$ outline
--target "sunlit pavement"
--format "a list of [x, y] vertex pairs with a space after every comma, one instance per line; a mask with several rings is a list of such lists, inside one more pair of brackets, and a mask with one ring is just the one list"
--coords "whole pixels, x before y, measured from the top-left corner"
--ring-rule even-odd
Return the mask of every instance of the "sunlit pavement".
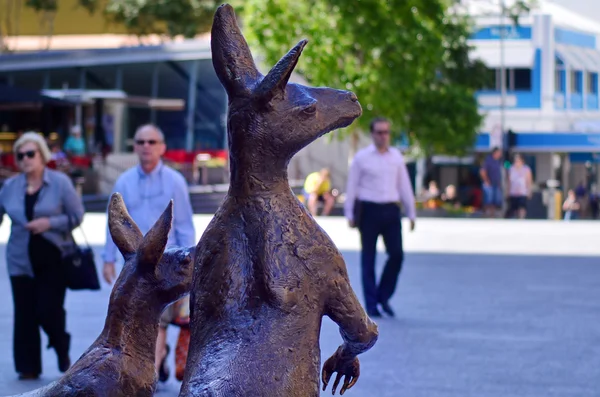
[[[463, 397], [598, 397], [600, 391], [600, 223], [586, 222], [442, 219], [424, 219], [418, 221], [415, 233], [404, 232], [406, 255], [405, 265], [393, 304], [397, 311], [397, 318], [379, 320], [380, 339], [372, 350], [361, 356], [361, 376], [356, 386], [344, 395], [350, 396]], [[14, 372], [12, 354], [12, 301], [6, 268], [0, 269], [0, 291], [4, 304], [0, 308], [0, 372], [0, 395], [8, 395], [33, 389], [59, 378], [54, 351], [44, 350], [44, 374], [37, 382], [19, 382]], [[73, 335], [72, 358], [76, 359], [96, 338], [104, 323], [110, 288], [106, 285], [101, 292], [69, 292], [67, 297], [68, 329]], [[359, 236], [340, 218], [318, 218], [344, 255], [355, 291], [362, 300], [359, 265]], [[105, 216], [89, 213], [83, 226], [88, 239], [99, 254], [105, 238]], [[323, 361], [333, 353], [341, 341], [337, 328], [328, 318], [323, 323], [321, 346]], [[180, 385], [172, 378], [168, 383], [159, 386], [158, 396], [176, 396]], [[9, 222], [6, 218], [0, 229], [0, 257], [4, 265], [5, 247], [9, 231]], [[199, 238], [210, 219], [207, 215], [194, 217]], [[169, 334], [171, 347], [175, 345], [178, 329], [172, 327]], [[379, 270], [385, 258], [384, 254], [378, 256]], [[83, 242], [81, 232], [75, 231], [76, 240]], [[330, 387], [322, 395], [331, 395]]]

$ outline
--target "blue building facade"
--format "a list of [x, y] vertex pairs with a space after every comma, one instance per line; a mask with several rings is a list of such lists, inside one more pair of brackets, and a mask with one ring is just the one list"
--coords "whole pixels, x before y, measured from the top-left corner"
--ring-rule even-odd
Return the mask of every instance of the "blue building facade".
[[[599, 90], [600, 56], [600, 25], [581, 16], [575, 16], [571, 12], [553, 4], [533, 11], [530, 15], [522, 17], [517, 26], [507, 18], [484, 16], [476, 18], [478, 28], [470, 41], [474, 48], [472, 56], [485, 62], [490, 69], [491, 77], [489, 86], [477, 93], [477, 100], [485, 119], [476, 143], [476, 151], [485, 152], [504, 143], [501, 132], [510, 129], [517, 135], [513, 150], [524, 154], [536, 171], [535, 182], [542, 183], [550, 179], [558, 179], [564, 188], [572, 187], [580, 182], [597, 183], [597, 177], [590, 178], [590, 169], [594, 169], [600, 152], [600, 110], [598, 94]], [[504, 101], [502, 95], [501, 74], [504, 65], [505, 73]]]

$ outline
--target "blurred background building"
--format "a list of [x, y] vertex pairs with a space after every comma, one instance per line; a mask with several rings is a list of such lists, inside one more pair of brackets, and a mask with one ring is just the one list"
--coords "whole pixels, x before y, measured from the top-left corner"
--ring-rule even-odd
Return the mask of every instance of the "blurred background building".
[[[122, 28], [107, 23], [99, 12], [93, 15], [76, 5], [76, 0], [60, 0], [59, 10], [50, 25], [28, 8], [23, 8], [17, 21], [18, 35], [3, 37], [3, 43], [13, 51], [0, 55], [0, 82], [5, 93], [0, 96], [0, 148], [6, 153], [2, 156], [3, 168], [14, 167], [9, 148], [19, 132], [32, 129], [64, 143], [73, 124], [80, 125], [86, 142], [86, 157], [80, 161], [86, 169], [85, 192], [107, 194], [119, 173], [137, 161], [131, 153], [132, 139], [136, 126], [149, 121], [157, 123], [165, 132], [169, 150], [165, 159], [183, 171], [191, 184], [227, 183], [226, 95], [214, 73], [210, 59], [209, 36], [203, 35], [191, 40], [174, 40], [164, 44], [159, 36], [139, 38], [127, 34]], [[559, 1], [537, 0], [532, 10], [519, 18], [518, 24], [502, 14], [499, 1], [464, 0], [477, 25], [470, 41], [474, 47], [472, 57], [482, 59], [490, 69], [491, 83], [476, 96], [485, 119], [471, 156], [460, 158], [441, 156], [411, 161], [415, 189], [419, 191], [432, 179], [440, 186], [476, 184], [479, 159], [494, 146], [502, 146], [523, 154], [541, 189], [548, 180], [557, 179], [565, 189], [582, 183], [589, 187], [598, 181], [597, 165], [600, 160], [600, 109], [598, 97], [600, 65], [600, 4], [583, 15], [573, 10], [586, 10], [585, 0]], [[312, 171], [327, 167], [331, 170], [333, 187], [344, 190], [351, 142], [321, 139], [302, 151], [290, 164], [290, 179], [301, 180]], [[358, 143], [359, 147], [370, 143], [366, 135]]]

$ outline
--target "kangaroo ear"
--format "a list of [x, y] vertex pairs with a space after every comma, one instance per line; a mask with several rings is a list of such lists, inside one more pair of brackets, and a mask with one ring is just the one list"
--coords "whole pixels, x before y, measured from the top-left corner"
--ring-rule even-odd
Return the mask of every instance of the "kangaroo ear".
[[228, 4], [224, 4], [219, 7], [215, 14], [211, 34], [211, 46], [213, 66], [219, 79], [226, 90], [229, 96], [250, 96], [253, 88], [261, 76], [255, 64], [248, 45], [238, 25], [233, 8]]
[[273, 67], [254, 92], [256, 96], [264, 100], [269, 101], [274, 97], [285, 93], [285, 88], [293, 71], [296, 66], [304, 47], [307, 43], [307, 40], [302, 40], [293, 48]]
[[168, 241], [169, 233], [171, 229], [173, 216], [173, 200], [171, 200], [163, 213], [143, 239], [137, 251], [138, 267], [141, 268], [154, 270], [156, 266], [161, 260]]
[[121, 194], [115, 192], [111, 197], [108, 212], [108, 223], [111, 236], [115, 244], [126, 260], [135, 253], [143, 238], [141, 231], [130, 216], [127, 210]]

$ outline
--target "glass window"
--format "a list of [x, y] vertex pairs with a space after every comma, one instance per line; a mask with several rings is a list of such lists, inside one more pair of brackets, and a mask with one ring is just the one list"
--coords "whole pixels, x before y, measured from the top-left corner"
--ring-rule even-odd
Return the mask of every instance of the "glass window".
[[556, 69], [555, 72], [555, 92], [564, 93], [565, 91], [565, 83], [563, 75], [564, 70], [560, 69]]
[[587, 92], [591, 94], [597, 95], [598, 93], [598, 73], [588, 72], [587, 75], [587, 82], [586, 80], [587, 88]]
[[582, 91], [582, 73], [577, 71], [570, 71], [569, 75], [570, 77], [570, 92], [573, 93], [579, 93], [579, 95]]
[[513, 74], [512, 85], [512, 89], [516, 91], [530, 91], [532, 87], [531, 74], [531, 69], [514, 69]]

